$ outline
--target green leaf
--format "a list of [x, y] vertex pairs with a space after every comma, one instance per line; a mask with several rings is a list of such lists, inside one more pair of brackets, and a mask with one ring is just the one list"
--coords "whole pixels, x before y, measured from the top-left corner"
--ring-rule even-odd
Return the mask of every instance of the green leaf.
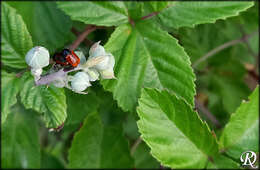
[[79, 132], [76, 133], [72, 142], [72, 145], [69, 151], [69, 168], [133, 168], [133, 161], [130, 155], [127, 141], [124, 138], [122, 134], [122, 127], [115, 127], [103, 126], [103, 125], [99, 116], [96, 112], [95, 114], [89, 114], [85, 120], [84, 124], [81, 128]]
[[118, 105], [124, 109], [122, 110], [131, 110], [137, 105], [137, 99], [140, 95], [141, 87], [147, 87], [158, 88], [162, 89], [166, 88], [174, 92], [179, 96], [183, 97], [187, 102], [193, 106], [194, 104], [193, 98], [195, 94], [194, 83], [195, 77], [191, 68], [189, 59], [183, 48], [178, 44], [176, 39], [171, 36], [166, 32], [161, 30], [154, 24], [147, 20], [137, 22], [134, 28], [129, 25], [122, 25], [117, 28], [108, 41], [104, 48], [115, 56], [116, 63], [114, 68], [117, 79], [115, 80], [104, 80], [102, 83], [105, 89], [113, 92], [114, 98], [118, 101]]
[[56, 157], [49, 153], [45, 151], [41, 151], [41, 169], [64, 169], [64, 167], [60, 160]]
[[124, 3], [127, 9], [128, 14], [129, 18], [132, 18], [130, 19], [135, 20], [136, 18], [136, 20], [140, 19], [143, 15], [144, 11], [144, 2], [129, 1], [125, 1]]
[[10, 5], [16, 8], [23, 18], [27, 26], [30, 33], [31, 33], [34, 44], [38, 46], [44, 46], [53, 53], [57, 48], [61, 48], [65, 46], [66, 41], [68, 41], [68, 38], [72, 24], [70, 18], [64, 14], [61, 10], [57, 9], [57, 6], [55, 2], [9, 2]]
[[[242, 36], [240, 30], [237, 29], [238, 25], [231, 23], [230, 19], [224, 21], [220, 20], [218, 21], [214, 24], [207, 24], [199, 25], [194, 28], [182, 28], [178, 30], [178, 37], [180, 37], [180, 41], [183, 46], [184, 47], [191, 58], [192, 63], [207, 53], [211, 50], [225, 43], [234, 39], [238, 39]], [[219, 54], [215, 54], [214, 57], [219, 58], [219, 56], [223, 55], [224, 54], [220, 52]], [[224, 55], [225, 59], [224, 58], [223, 62], [226, 62], [227, 57]]]
[[219, 155], [214, 156], [213, 158], [213, 162], [209, 161], [208, 166], [207, 164], [207, 169], [240, 169], [240, 164], [239, 164], [231, 159], [225, 156], [221, 155], [217, 154]]
[[212, 77], [212, 81], [213, 81], [216, 87], [215, 87], [218, 91], [222, 101], [223, 107], [223, 108], [231, 114], [231, 113], [235, 111], [235, 110], [239, 105], [243, 99], [247, 99], [245, 98], [250, 94], [250, 90], [246, 84], [241, 80], [233, 79], [229, 76], [217, 75], [213, 75]]
[[132, 140], [135, 140], [140, 136], [140, 132], [139, 134], [137, 124], [135, 117], [138, 117], [136, 113], [137, 112], [132, 112], [134, 113], [129, 113], [127, 116], [124, 120], [123, 126], [124, 130], [124, 133], [127, 137], [128, 138]]
[[114, 100], [113, 99], [113, 94], [104, 90], [100, 84], [99, 88], [94, 89], [96, 93], [99, 100], [99, 104], [98, 111], [100, 115], [102, 121], [104, 125], [121, 125], [122, 122], [125, 121], [126, 117], [129, 113], [124, 112], [121, 108], [119, 108], [116, 101]]
[[72, 20], [75, 20], [83, 22], [86, 24], [92, 24], [104, 26], [117, 26], [121, 24], [129, 22], [128, 21], [127, 10], [123, 2], [100, 2], [96, 1], [88, 2], [84, 2], [80, 1], [82, 2], [57, 2], [59, 8], [63, 10], [66, 14], [70, 16]]
[[[178, 30], [178, 33], [175, 31], [176, 36], [179, 37], [181, 43], [191, 58], [191, 62], [195, 64], [194, 62], [207, 53], [212, 50], [223, 44], [233, 40], [241, 38], [243, 35], [240, 29], [246, 29], [250, 23], [245, 21], [243, 23], [236, 21], [242, 18], [241, 16], [236, 16], [238, 17], [233, 17], [226, 20], [219, 20], [215, 22], [217, 23], [211, 24], [205, 24], [199, 25], [194, 28], [182, 28]], [[206, 68], [201, 66], [205, 66], [206, 62], [211, 67], [215, 67], [222, 63], [224, 64], [232, 58], [237, 61], [248, 62], [254, 63], [254, 58], [248, 51], [247, 47], [244, 43], [240, 43], [233, 46], [227, 48], [221, 51], [204, 61], [200, 64], [193, 67], [197, 68]], [[255, 36], [251, 36], [249, 40], [255, 42], [252, 44], [250, 44], [253, 49], [258, 45], [258, 37], [256, 34]], [[251, 34], [258, 29], [258, 23], [256, 19], [255, 21], [257, 26], [253, 27], [251, 30], [246, 32], [247, 34]], [[242, 13], [246, 13], [250, 12], [252, 8], [248, 9], [250, 10]]]
[[67, 115], [66, 111], [67, 107], [66, 102], [66, 97], [64, 91], [65, 90], [61, 88], [57, 88], [53, 86], [52, 85], [48, 87], [46, 86], [36, 86], [35, 87], [33, 78], [29, 73], [25, 73], [22, 78], [23, 85], [23, 89], [22, 89], [20, 94], [21, 98], [21, 101], [27, 109], [32, 109], [38, 112], [43, 113], [43, 119], [46, 125], [46, 127], [51, 128], [56, 128], [62, 124], [66, 119]]
[[132, 19], [134, 22], [140, 20], [142, 17], [147, 16], [154, 13], [155, 15], [155, 12], [159, 12], [165, 8], [168, 4], [168, 2], [148, 2], [150, 3], [145, 2], [127, 1], [124, 2], [127, 9], [128, 15], [128, 17]]
[[158, 17], [160, 18], [162, 24], [168, 27], [176, 28], [185, 27], [183, 26], [189, 27], [193, 27], [198, 24], [210, 23], [214, 23], [216, 20], [221, 19], [225, 19], [229, 17], [236, 16], [241, 12], [244, 11], [250, 7], [254, 5], [254, 2], [203, 2], [205, 1], [197, 2], [193, 2], [185, 3], [187, 2], [177, 1], [179, 2], [174, 2], [167, 8], [160, 13], [159, 13]]
[[155, 89], [150, 89], [144, 88], [142, 93], [137, 110], [140, 119], [137, 123], [138, 127], [143, 139], [151, 149], [151, 154], [165, 166], [168, 166], [172, 168], [205, 168], [209, 156], [215, 155], [218, 151], [218, 146], [206, 123], [201, 120], [196, 112], [183, 100], [165, 90], [161, 92]]
[[1, 74], [1, 82], [2, 80], [1, 87], [1, 108], [1, 123], [3, 124], [5, 121], [10, 112], [10, 108], [17, 102], [16, 96], [18, 93], [21, 87], [21, 83], [19, 78], [17, 78], [15, 74], [11, 73], [7, 73], [4, 71], [2, 71]]
[[242, 153], [246, 151], [251, 151], [258, 152], [259, 136], [259, 88], [257, 85], [257, 87], [254, 91], [249, 97], [249, 101], [243, 101], [235, 113], [232, 114], [228, 124], [225, 127], [220, 138], [220, 147], [224, 152], [225, 150], [227, 154], [236, 159], [239, 159]]
[[93, 91], [87, 93], [89, 94], [85, 95], [81, 95], [74, 92], [70, 90], [66, 90], [66, 99], [68, 104], [67, 108], [67, 112], [68, 116], [65, 125], [74, 124], [78, 124], [84, 121], [84, 118], [90, 113], [97, 110], [98, 106], [98, 101], [97, 97]]
[[30, 168], [40, 168], [40, 143], [39, 139], [37, 122], [35, 118], [34, 113], [27, 111], [20, 105], [16, 105], [11, 111], [12, 112], [8, 117], [5, 124], [2, 125], [1, 132], [1, 144], [2, 148], [1, 157], [1, 168], [16, 168], [21, 169], [21, 168], [25, 169]]
[[27, 51], [31, 49], [33, 45], [31, 37], [24, 22], [22, 18], [19, 14], [18, 15], [15, 9], [14, 9], [5, 2], [3, 2], [1, 7], [2, 11], [1, 22], [2, 27], [1, 28], [1, 46], [2, 52], [1, 50], [2, 57], [1, 62], [2, 60], [3, 64], [14, 68], [26, 68], [27, 66], [26, 62], [25, 61], [25, 56], [27, 52]]
[[150, 150], [148, 146], [143, 142], [139, 144], [133, 155], [135, 162], [135, 168], [140, 169], [144, 168], [145, 169], [159, 169], [160, 165], [158, 161], [154, 158], [152, 156], [150, 153]]
[[162, 10], [167, 7], [167, 5], [170, 3], [166, 1], [162, 1], [156, 2], [157, 1], [152, 1], [148, 3], [152, 6], [153, 10], [158, 12]]

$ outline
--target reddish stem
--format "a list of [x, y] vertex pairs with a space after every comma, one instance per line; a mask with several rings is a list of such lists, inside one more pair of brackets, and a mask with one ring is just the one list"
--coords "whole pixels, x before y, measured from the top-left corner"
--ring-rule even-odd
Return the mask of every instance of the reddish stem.
[[151, 17], [159, 14], [159, 12], [153, 12], [147, 15], [142, 17], [141, 20], [143, 20], [147, 19]]
[[79, 45], [83, 40], [84, 42], [85, 37], [92, 32], [97, 29], [97, 27], [92, 25], [88, 26], [87, 26], [85, 30], [84, 29], [84, 33], [83, 31], [72, 44], [69, 48], [71, 50], [75, 50]]
[[[84, 42], [86, 46], [90, 46], [94, 44], [94, 42], [86, 38], [85, 37]], [[79, 36], [81, 34], [76, 28], [72, 27], [71, 30], [71, 32], [77, 36]]]

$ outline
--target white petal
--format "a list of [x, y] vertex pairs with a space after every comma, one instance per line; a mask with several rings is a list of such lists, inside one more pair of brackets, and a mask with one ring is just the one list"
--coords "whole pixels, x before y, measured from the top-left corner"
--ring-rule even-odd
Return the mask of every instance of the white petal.
[[71, 86], [73, 90], [77, 91], [81, 92], [79, 91], [84, 91], [87, 87], [91, 86], [90, 81], [89, 83], [89, 78], [88, 74], [87, 74], [84, 72], [80, 72], [76, 73], [73, 77], [73, 78], [71, 82]]
[[42, 68], [49, 65], [49, 61], [50, 57], [48, 50], [46, 48], [39, 46], [37, 46], [33, 48], [27, 52], [25, 59], [27, 64], [31, 67], [36, 69], [37, 68]]

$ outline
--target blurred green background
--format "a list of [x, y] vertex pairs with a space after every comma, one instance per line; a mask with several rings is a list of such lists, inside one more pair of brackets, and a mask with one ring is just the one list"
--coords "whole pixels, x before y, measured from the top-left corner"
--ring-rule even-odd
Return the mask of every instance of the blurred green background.
[[[254, 6], [238, 16], [229, 18], [225, 20], [217, 20], [216, 23], [199, 25], [194, 28], [181, 28], [177, 30], [168, 29], [169, 33], [176, 38], [183, 47], [190, 57], [191, 62], [194, 63], [209, 52], [219, 46], [230, 41], [239, 39], [244, 36], [251, 36], [245, 42], [236, 44], [220, 51], [194, 67], [194, 71], [196, 75], [196, 96], [197, 108], [202, 118], [206, 120], [210, 127], [218, 134], [229, 119], [231, 113], [235, 112], [236, 108], [240, 105], [241, 101], [246, 99], [258, 83], [259, 79], [258, 74], [259, 40], [259, 30], [258, 1]], [[20, 102], [18, 96], [18, 104], [11, 108], [12, 114], [5, 120], [9, 123], [3, 125], [2, 129], [9, 130], [16, 135], [14, 142], [19, 143], [18, 147], [12, 148], [16, 150], [17, 154], [17, 160], [10, 160], [13, 164], [18, 166], [23, 154], [19, 147], [29, 145], [22, 140], [26, 137], [30, 137], [33, 144], [40, 142], [40, 150], [32, 156], [32, 160], [40, 156], [42, 161], [33, 163], [40, 164], [41, 168], [63, 168], [67, 167], [68, 161], [68, 152], [74, 134], [80, 127], [85, 116], [97, 109], [105, 126], [116, 125], [123, 126], [123, 132], [129, 143], [132, 147], [140, 135], [137, 128], [136, 121], [138, 118], [136, 112], [125, 112], [118, 107], [117, 103], [113, 98], [112, 93], [104, 91], [99, 82], [95, 82], [90, 89], [88, 95], [78, 95], [65, 88], [68, 106], [67, 111], [68, 116], [63, 129], [59, 132], [48, 132], [40, 118], [34, 114], [32, 110], [26, 110]], [[86, 25], [81, 22], [73, 21], [64, 13], [58, 8], [55, 2], [8, 2], [8, 4], [15, 8], [22, 17], [25, 22], [32, 37], [33, 43], [38, 45], [45, 46], [52, 53], [69, 45], [75, 40], [77, 35], [85, 29]], [[133, 156], [137, 167], [144, 168], [159, 168], [159, 163], [150, 155], [148, 146], [142, 141]], [[89, 38], [78, 47], [87, 55], [91, 44], [100, 40], [102, 45], [105, 45], [115, 27], [106, 27], [108, 28], [96, 30], [87, 37]], [[2, 65], [2, 69], [11, 72], [21, 70]], [[211, 113], [214, 117], [213, 119], [208, 117], [206, 113]], [[38, 136], [38, 139], [33, 138], [34, 135]], [[10, 147], [8, 146], [2, 145], [2, 147]], [[2, 152], [2, 157], [6, 154]]]

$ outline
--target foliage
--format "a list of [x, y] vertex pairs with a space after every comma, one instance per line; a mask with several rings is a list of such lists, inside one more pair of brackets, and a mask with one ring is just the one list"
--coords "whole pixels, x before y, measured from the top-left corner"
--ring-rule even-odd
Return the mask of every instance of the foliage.
[[16, 11], [16, 10], [11, 7], [7, 4], [3, 3], [1, 9], [2, 7], [2, 13], [1, 18], [3, 27], [1, 27], [1, 35], [2, 39], [1, 44], [2, 50], [2, 61], [5, 65], [16, 68], [22, 68], [26, 67], [26, 64], [24, 59], [27, 52], [32, 46], [33, 45], [31, 37], [27, 29], [27, 27], [22, 18]]
[[[171, 167], [182, 168], [186, 167], [201, 168], [205, 167], [208, 157], [217, 153], [218, 151], [216, 140], [209, 130], [206, 123], [201, 120], [196, 112], [194, 112], [190, 106], [185, 101], [166, 91], [159, 91], [148, 89], [143, 89], [137, 110], [140, 119], [137, 123], [143, 139], [151, 148], [152, 155], [165, 165]], [[187, 128], [186, 122], [192, 122]], [[198, 136], [202, 136], [199, 139]]]
[[[249, 101], [242, 101], [241, 105], [231, 117], [229, 122], [225, 127], [220, 138], [220, 148], [226, 150], [227, 154], [235, 158], [239, 156], [239, 154], [245, 150], [251, 150], [257, 152], [258, 150], [258, 143], [257, 141], [259, 137], [259, 128], [258, 130], [259, 124], [258, 114], [259, 106], [258, 107], [259, 100], [259, 88], [257, 87], [254, 91], [249, 97]], [[243, 124], [239, 123], [243, 120]]]
[[[172, 168], [205, 168], [210, 169], [241, 168], [240, 155], [249, 150], [258, 153], [259, 134], [259, 104], [258, 70], [257, 61], [259, 40], [258, 36], [258, 2], [221, 2], [212, 2], [196, 1], [187, 3], [181, 1], [121, 2], [20, 2], [1, 2], [1, 46], [2, 50], [1, 91], [1, 141], [2, 147], [1, 158], [1, 168], [157, 168], [161, 167]], [[69, 48], [71, 44], [84, 53], [88, 64], [98, 61], [99, 57], [115, 57], [115, 65], [112, 60], [94, 67], [99, 68], [98, 73], [89, 70], [85, 72], [101, 75], [101, 80], [88, 84], [88, 94], [82, 94], [52, 85], [38, 85], [29, 71], [25, 59], [26, 54], [33, 46], [42, 46], [49, 50], [51, 55], [64, 48]], [[112, 65], [107, 70], [114, 79], [105, 80], [104, 65]], [[44, 67], [42, 74], [52, 74], [52, 66]], [[92, 44], [99, 41], [101, 45], [90, 49]]]
[[55, 128], [62, 124], [65, 120], [67, 116], [66, 110], [67, 106], [66, 101], [66, 97], [63, 89], [60, 89], [53, 86], [48, 87], [40, 86], [35, 87], [34, 84], [32, 76], [29, 74], [24, 74], [22, 78], [21, 79], [22, 82], [24, 82], [22, 90], [20, 92], [21, 102], [23, 103], [25, 108], [29, 109], [33, 109], [38, 112], [43, 114], [43, 119], [46, 125], [46, 127], [51, 128]]

